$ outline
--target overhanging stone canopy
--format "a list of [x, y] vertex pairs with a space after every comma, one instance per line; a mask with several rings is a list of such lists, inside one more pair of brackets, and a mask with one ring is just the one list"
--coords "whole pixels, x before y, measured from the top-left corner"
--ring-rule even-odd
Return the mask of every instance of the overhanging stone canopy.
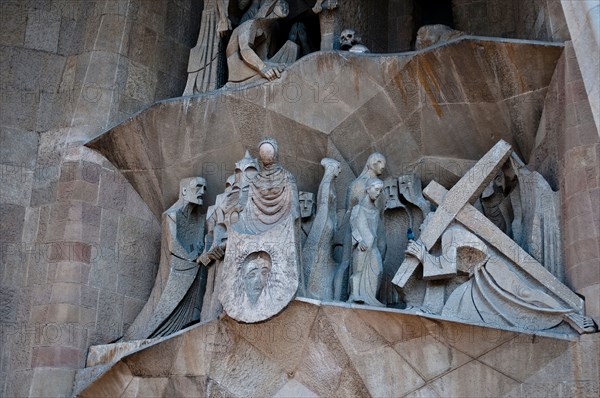
[[80, 397], [105, 396], [378, 396], [520, 396], [530, 394], [557, 391], [555, 375], [560, 373], [565, 396], [571, 396], [569, 380], [584, 379], [594, 380], [598, 373], [599, 334], [581, 336], [577, 345], [565, 335], [565, 340], [484, 327], [450, 322], [435, 316], [420, 316], [393, 309], [379, 310], [346, 304], [324, 304], [311, 300], [295, 300], [282, 313], [265, 322], [254, 324], [238, 323], [227, 317], [190, 327], [168, 337], [93, 348], [88, 357], [88, 368], [79, 372], [73, 394]]
[[87, 146], [100, 152], [119, 169], [135, 188], [157, 217], [177, 198], [177, 182], [184, 177], [201, 174], [207, 179], [209, 204], [221, 189], [235, 162], [265, 134], [271, 134], [282, 144], [281, 163], [297, 176], [299, 190], [316, 191], [321, 173], [320, 161], [325, 155], [342, 161], [342, 173], [337, 183], [340, 190], [357, 174], [371, 152], [380, 151], [388, 157], [387, 169], [392, 176], [415, 171], [426, 184], [434, 178], [448, 188], [499, 139], [504, 139], [527, 161], [534, 146], [547, 88], [563, 48], [562, 44], [465, 36], [445, 44], [420, 51], [398, 54], [373, 55], [332, 52], [320, 52], [304, 57], [290, 67], [279, 80], [236, 90], [218, 90], [211, 93], [159, 102], [89, 142]]

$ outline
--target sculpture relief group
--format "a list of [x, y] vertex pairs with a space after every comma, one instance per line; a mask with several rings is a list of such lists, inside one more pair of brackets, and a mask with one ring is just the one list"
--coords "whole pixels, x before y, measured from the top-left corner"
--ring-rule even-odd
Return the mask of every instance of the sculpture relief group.
[[[327, 303], [346, 303], [379, 309], [383, 307], [471, 323], [554, 333], [588, 333], [597, 329], [592, 319], [584, 315], [584, 301], [565, 285], [560, 226], [560, 199], [540, 174], [529, 170], [505, 141], [500, 141], [453, 186], [442, 186], [434, 179], [424, 186], [416, 173], [388, 175], [385, 154], [373, 152], [338, 203], [335, 186], [343, 167], [338, 159], [322, 158], [323, 171], [318, 192], [299, 191], [294, 176], [281, 165], [277, 141], [267, 137], [254, 148], [255, 158], [248, 151], [235, 165], [235, 173], [226, 179], [224, 190], [203, 215], [203, 196], [207, 182], [201, 177], [187, 177], [180, 182], [179, 200], [163, 214], [162, 254], [157, 278], [148, 302], [126, 333], [125, 339], [140, 339], [168, 335], [193, 323], [214, 319], [223, 313], [236, 320], [249, 323], [263, 321], [281, 312], [295, 296]], [[228, 88], [261, 79], [272, 80], [279, 78], [287, 66], [311, 51], [333, 49], [331, 20], [338, 10], [337, 0], [318, 0], [311, 9], [305, 2], [278, 0], [237, 0], [231, 8], [228, 0], [205, 1], [198, 44], [191, 52], [185, 96], [220, 88], [226, 64]], [[441, 24], [420, 27], [415, 44], [417, 50], [465, 35]], [[356, 31], [344, 28], [338, 38], [340, 51], [368, 52]], [[320, 44], [316, 44], [309, 27], [315, 18], [320, 25]], [[285, 32], [277, 22], [288, 18]]]
[[202, 177], [184, 178], [180, 184], [179, 200], [163, 214], [162, 255], [155, 286], [147, 303], [125, 335], [126, 339], [141, 339], [168, 335], [195, 322], [215, 319], [223, 313], [238, 321], [251, 323], [265, 320], [279, 313], [296, 297], [318, 300], [323, 303], [347, 303], [375, 309], [385, 307], [453, 320], [522, 330], [587, 333], [595, 330], [595, 323], [584, 314], [584, 301], [563, 284], [560, 257], [548, 255], [557, 243], [552, 229], [540, 230], [539, 225], [552, 225], [554, 214], [535, 206], [535, 200], [549, 188], [542, 179], [532, 188], [532, 173], [522, 164], [507, 143], [500, 141], [449, 190], [433, 180], [423, 189], [418, 175], [386, 176], [386, 156], [376, 152], [369, 156], [362, 171], [346, 189], [345, 208], [338, 211], [335, 184], [341, 169], [340, 161], [330, 158], [322, 158], [323, 175], [317, 192], [299, 192], [295, 177], [280, 164], [278, 143], [272, 138], [264, 138], [256, 147], [257, 159], [248, 152], [235, 165], [235, 173], [226, 179], [224, 190], [203, 215], [202, 206], [206, 183]]

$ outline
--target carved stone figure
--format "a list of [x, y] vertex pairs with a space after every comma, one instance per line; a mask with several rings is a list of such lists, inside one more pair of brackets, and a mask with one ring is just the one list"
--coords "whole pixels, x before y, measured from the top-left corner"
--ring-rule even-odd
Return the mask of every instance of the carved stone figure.
[[517, 184], [509, 196], [514, 217], [511, 224], [511, 230], [514, 240], [533, 257], [541, 263], [557, 278], [561, 281], [565, 281], [564, 259], [561, 235], [561, 217], [559, 192], [554, 192], [548, 183], [539, 172], [530, 171], [515, 155], [511, 159], [512, 168], [516, 175]]
[[368, 48], [361, 43], [362, 38], [358, 34], [355, 30], [351, 29], [345, 29], [341, 32], [339, 40], [342, 51], [343, 50], [356, 53], [365, 53], [370, 52]]
[[313, 222], [315, 207], [314, 193], [310, 192], [299, 191], [299, 200], [301, 223], [300, 225], [301, 229], [301, 242], [303, 248], [305, 243], [305, 242], [311, 230]]
[[[297, 188], [294, 176], [283, 168], [278, 161], [278, 145], [274, 139], [265, 139], [258, 144], [261, 168], [259, 172], [249, 185], [247, 201], [238, 221], [229, 228], [222, 277], [222, 288], [218, 295], [224, 310], [230, 317], [243, 322], [257, 322], [267, 319], [281, 311], [295, 295], [299, 285], [300, 268], [299, 229], [297, 222], [300, 215]], [[256, 259], [258, 252], [262, 260], [269, 258], [270, 269], [261, 290], [254, 276], [258, 267]]]
[[[336, 271], [334, 282], [334, 299], [337, 301], [343, 301], [347, 300], [348, 290], [348, 272], [351, 260], [352, 250], [352, 235], [350, 225], [350, 218], [353, 207], [358, 204], [366, 194], [366, 184], [368, 179], [380, 176], [383, 172], [386, 164], [385, 158], [381, 153], [375, 152], [369, 156], [364, 168], [361, 173], [351, 184], [346, 194], [346, 211], [338, 232], [342, 247], [342, 253], [341, 262]], [[384, 204], [381, 196], [377, 201], [377, 207], [383, 212]], [[384, 243], [384, 237], [380, 237]], [[384, 252], [380, 254], [384, 257]]]
[[273, 25], [276, 20], [287, 16], [289, 11], [288, 4], [285, 0], [266, 0], [261, 3], [255, 17], [244, 22], [234, 30], [226, 49], [228, 72], [228, 82], [236, 83], [245, 82], [261, 77], [272, 80], [280, 77], [285, 65], [277, 61], [290, 62], [291, 54], [298, 52], [298, 47], [295, 43], [288, 41], [281, 50], [268, 61], [268, 55], [273, 52], [273, 47], [274, 42], [271, 37], [273, 32]]
[[[445, 297], [451, 296], [443, 303], [442, 315], [465, 320], [537, 330], [541, 330], [556, 326], [564, 320], [580, 333], [593, 331], [595, 327], [592, 320], [584, 316], [583, 300], [564, 285], [471, 204], [495, 176], [511, 153], [511, 146], [500, 140], [449, 192], [433, 180], [424, 191], [425, 196], [439, 207], [426, 218], [419, 241], [411, 242], [407, 250], [407, 257], [392, 282], [403, 289], [418, 264], [423, 263], [423, 279], [442, 280], [454, 277], [459, 271], [468, 274], [470, 279], [451, 292], [444, 292], [442, 283], [431, 291], [424, 304], [433, 312], [439, 312]], [[441, 257], [431, 252], [441, 236]]]
[[317, 214], [303, 249], [303, 259], [304, 279], [307, 285], [305, 295], [310, 298], [329, 301], [333, 299], [333, 281], [336, 267], [336, 263], [333, 257], [333, 237], [337, 225], [336, 214], [336, 195], [334, 181], [341, 171], [340, 162], [330, 158], [324, 158], [321, 163], [325, 170], [317, 195]]
[[[535, 330], [542, 330], [554, 327], [565, 321], [570, 324], [577, 324], [582, 332], [594, 331], [593, 323], [553, 296], [551, 291], [545, 292], [542, 286], [537, 287], [520, 274], [517, 267], [502, 256], [493, 248], [489, 247], [477, 236], [458, 223], [452, 223], [442, 235], [442, 255], [438, 256], [429, 254], [423, 245], [418, 242], [412, 241], [407, 249], [407, 253], [418, 258], [423, 264], [424, 269], [441, 267], [470, 276], [468, 280], [454, 289], [444, 303], [443, 299], [448, 292], [436, 295], [441, 303], [427, 303], [426, 308], [430, 310], [443, 307], [440, 312], [443, 317], [473, 322]], [[426, 222], [430, 221], [431, 217], [427, 217]]]
[[421, 210], [423, 218], [427, 216], [431, 210], [431, 203], [425, 199], [422, 194], [421, 179], [415, 174], [409, 174], [398, 177], [398, 187], [400, 195], [408, 202], [417, 206]]
[[169, 335], [181, 329], [190, 323], [199, 320], [205, 279], [204, 267], [200, 268], [196, 261], [204, 249], [204, 231], [205, 217], [201, 210], [206, 183], [203, 177], [193, 177], [180, 180], [180, 199], [164, 213], [162, 219], [162, 232], [161, 259], [154, 287], [146, 304], [126, 333], [124, 339], [135, 340]]
[[461, 31], [455, 30], [445, 25], [439, 24], [433, 25], [426, 25], [419, 28], [415, 44], [415, 48], [418, 50], [451, 40], [457, 37], [463, 36], [467, 33]]
[[231, 23], [228, 18], [227, 11], [229, 0], [208, 0], [204, 2], [204, 7], [200, 24], [201, 28], [196, 46], [190, 50], [188, 65], [188, 80], [183, 95], [185, 96], [214, 90], [220, 87], [225, 81], [225, 73], [224, 44], [222, 40], [227, 31], [231, 30]]
[[235, 174], [227, 178], [225, 193], [216, 196], [215, 205], [210, 207], [207, 212], [207, 231], [205, 251], [199, 259], [208, 269], [206, 291], [204, 296], [201, 317], [202, 321], [216, 318], [222, 311], [222, 306], [218, 299], [218, 294], [221, 289], [222, 271], [222, 262], [227, 243], [228, 231], [233, 223], [237, 222], [247, 199], [248, 187], [250, 182], [258, 172], [258, 162], [246, 151], [244, 158], [237, 162], [235, 166]]
[[377, 178], [370, 178], [366, 184], [366, 194], [358, 205], [354, 206], [351, 213], [352, 253], [352, 267], [350, 279], [350, 296], [348, 301], [375, 306], [384, 306], [376, 297], [380, 286], [383, 270], [383, 261], [381, 253], [385, 251], [385, 241], [381, 242], [378, 237], [382, 236], [383, 226], [380, 209], [376, 206], [376, 202], [383, 188], [383, 181]]
[[314, 213], [314, 194], [311, 192], [300, 191], [299, 196], [300, 212], [301, 218], [311, 218]]
[[385, 205], [385, 210], [398, 208], [403, 206], [399, 199], [398, 180], [395, 178], [392, 177], [385, 179], [384, 183]]

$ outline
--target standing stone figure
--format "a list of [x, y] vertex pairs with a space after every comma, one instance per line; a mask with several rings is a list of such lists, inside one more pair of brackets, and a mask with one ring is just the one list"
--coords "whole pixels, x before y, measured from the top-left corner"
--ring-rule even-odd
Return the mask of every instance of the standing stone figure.
[[181, 179], [179, 200], [163, 213], [162, 222], [161, 260], [154, 287], [146, 304], [125, 334], [124, 340], [136, 340], [169, 335], [183, 328], [191, 322], [199, 320], [205, 280], [204, 271], [196, 262], [204, 247], [204, 232], [205, 216], [201, 211], [206, 182], [201, 176]]
[[[338, 232], [343, 245], [341, 262], [336, 271], [334, 282], [334, 300], [339, 301], [345, 301], [348, 296], [348, 272], [351, 260], [352, 250], [352, 237], [350, 225], [350, 218], [353, 207], [359, 203], [365, 195], [367, 179], [381, 176], [385, 168], [386, 162], [384, 155], [375, 152], [370, 155], [362, 172], [352, 183], [348, 189], [346, 196], [346, 212], [343, 220]], [[384, 204], [381, 197], [377, 201], [377, 206], [383, 213]], [[380, 235], [381, 242], [385, 243], [385, 237]], [[385, 247], [380, 255], [385, 256]]]
[[258, 162], [246, 151], [245, 157], [235, 164], [235, 173], [227, 179], [225, 192], [217, 196], [214, 206], [209, 207], [207, 214], [207, 235], [205, 251], [198, 260], [208, 267], [206, 291], [204, 296], [201, 317], [202, 321], [214, 319], [222, 312], [222, 307], [218, 299], [218, 295], [221, 290], [222, 270], [222, 262], [227, 243], [228, 231], [233, 223], [237, 221], [246, 201], [249, 183], [256, 175], [258, 171]]
[[258, 146], [261, 167], [259, 172], [249, 185], [247, 202], [238, 220], [229, 230], [222, 275], [222, 288], [218, 296], [225, 312], [231, 317], [239, 321], [251, 323], [265, 320], [281, 311], [293, 298], [299, 286], [300, 254], [300, 245], [298, 219], [300, 215], [298, 201], [298, 192], [294, 176], [280, 165], [278, 158], [278, 145], [274, 139], [268, 138], [260, 142]]
[[299, 191], [299, 201], [301, 221], [300, 227], [301, 229], [301, 244], [303, 248], [307, 238], [309, 234], [312, 227], [314, 215], [315, 202], [314, 195], [312, 192]]
[[224, 45], [223, 38], [231, 28], [231, 24], [228, 18], [227, 11], [229, 0], [205, 0], [200, 27], [200, 31], [197, 43], [195, 47], [191, 49], [188, 64], [188, 80], [183, 95], [186, 96], [218, 89], [224, 82], [225, 78], [225, 72]]
[[384, 306], [376, 297], [381, 283], [383, 268], [382, 253], [385, 249], [385, 244], [378, 237], [383, 235], [383, 225], [380, 210], [376, 204], [383, 188], [383, 181], [377, 178], [370, 178], [366, 185], [366, 194], [358, 205], [354, 206], [351, 213], [352, 251], [352, 267], [350, 279], [350, 297], [348, 301], [375, 306]]
[[314, 299], [331, 301], [333, 297], [333, 279], [335, 274], [336, 264], [333, 258], [333, 237], [336, 227], [336, 197], [334, 181], [341, 171], [340, 162], [330, 158], [324, 158], [321, 162], [325, 170], [317, 195], [317, 213], [311, 229], [303, 249], [303, 260], [304, 278], [307, 284], [305, 292], [306, 296]]

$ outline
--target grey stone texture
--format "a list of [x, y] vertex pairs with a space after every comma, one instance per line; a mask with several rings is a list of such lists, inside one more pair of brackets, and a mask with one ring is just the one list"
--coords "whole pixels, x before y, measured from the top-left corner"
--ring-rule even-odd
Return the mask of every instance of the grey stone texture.
[[[458, 50], [453, 58], [444, 46], [435, 55], [417, 55], [419, 62], [381, 62], [375, 57], [339, 59], [334, 55], [313, 55], [320, 67], [303, 60], [287, 74], [287, 87], [281, 84], [189, 99], [188, 103], [162, 103], [150, 111], [162, 110], [155, 121], [133, 121], [141, 144], [148, 129], [176, 130], [172, 141], [145, 141], [160, 168], [141, 171], [134, 167], [122, 172], [137, 188], [128, 187], [123, 209], [100, 209], [99, 244], [85, 241], [97, 233], [95, 212], [88, 223], [63, 225], [51, 216], [58, 197], [62, 163], [90, 161], [108, 172], [116, 170], [106, 160], [76, 146], [160, 99], [179, 95], [185, 85], [188, 52], [198, 38], [201, 3], [189, 1], [5, 1], [0, 4], [0, 67], [1, 205], [23, 206], [21, 240], [2, 247], [0, 290], [9, 294], [7, 314], [20, 324], [7, 323], [10, 341], [1, 345], [0, 396], [27, 396], [42, 391], [50, 395], [70, 395], [73, 366], [81, 366], [88, 344], [112, 341], [141, 304], [118, 282], [137, 276], [143, 290], [153, 284], [158, 255], [147, 251], [148, 268], [132, 270], [120, 255], [119, 228], [124, 217], [136, 217], [150, 226], [133, 233], [134, 242], [158, 242], [157, 216], [174, 200], [178, 175], [200, 171], [211, 176], [208, 183], [221, 188], [231, 166], [266, 130], [298, 132], [281, 146], [295, 149], [284, 155], [283, 164], [298, 177], [300, 189], [316, 192], [321, 172], [318, 160], [327, 155], [343, 161], [336, 191], [343, 192], [373, 150], [382, 150], [403, 138], [405, 147], [388, 156], [388, 166], [395, 176], [416, 170], [426, 184], [434, 178], [448, 189], [493, 142], [488, 131], [504, 131], [496, 136], [518, 144], [522, 157], [559, 191], [562, 199], [568, 285], [587, 298], [587, 312], [599, 319], [600, 285], [597, 272], [598, 221], [598, 131], [590, 126], [591, 114], [574, 52], [567, 46], [555, 72], [554, 63], [562, 49], [549, 45], [541, 55], [523, 43], [495, 49], [494, 44], [473, 44], [471, 57]], [[513, 2], [454, 1], [455, 27], [472, 34], [504, 34], [511, 37], [560, 41], [568, 38], [557, 0]], [[551, 361], [544, 372], [530, 374], [523, 364], [553, 356], [558, 350], [535, 339], [536, 355], [518, 345], [505, 347], [508, 358], [500, 372], [510, 379], [520, 372], [529, 378], [507, 393], [513, 396], [598, 394], [597, 373], [586, 373], [597, 364], [591, 359], [576, 378], [572, 364], [584, 353], [594, 352], [588, 336]], [[369, 392], [356, 368], [346, 366], [349, 360], [341, 351], [335, 328], [323, 320], [318, 339], [305, 346], [307, 358], [301, 387], [289, 381], [290, 368], [279, 385], [269, 384], [269, 391], [308, 390], [321, 395], [365, 395]], [[372, 51], [409, 50], [415, 28], [412, 1], [389, 0], [387, 7], [369, 0], [357, 28]], [[240, 379], [227, 376], [227, 366], [219, 366], [219, 377], [188, 376], [186, 371], [207, 365], [189, 357], [179, 362], [178, 376], [165, 383], [161, 378], [134, 381], [131, 392], [150, 396], [152, 391], [208, 391], [214, 395], [243, 395]], [[459, 374], [439, 377], [435, 383], [410, 392], [414, 396], [446, 395], [447, 386], [462, 385], [456, 395], [498, 394], [494, 387], [482, 392], [483, 383], [465, 382], [475, 372], [497, 387], [499, 376], [476, 361]], [[505, 334], [485, 329], [484, 337], [469, 332], [468, 339], [455, 339], [451, 345], [477, 359]], [[49, 303], [55, 283], [73, 284], [80, 278], [79, 303]], [[35, 341], [35, 328], [60, 319], [61, 339]], [[156, 73], [132, 74], [130, 85], [149, 98], [147, 103], [125, 94], [132, 62]], [[212, 135], [203, 130], [183, 134], [183, 125], [219, 125], [226, 134]], [[91, 196], [66, 197], [60, 203], [70, 207], [82, 202], [98, 207]], [[371, 326], [387, 337], [408, 326], [382, 328], [379, 320]], [[426, 352], [445, 352], [462, 362], [454, 350], [441, 350], [414, 340]], [[218, 354], [227, 345], [211, 336], [206, 346]], [[356, 19], [359, 1], [347, 1], [349, 23]], [[363, 137], [368, 124], [369, 148], [359, 148], [351, 137]], [[186, 147], [186, 162], [176, 164], [172, 151]], [[155, 85], [153, 97], [140, 85], [138, 76]], [[433, 139], [448, 152], [423, 151]], [[379, 79], [382, 65], [389, 65], [393, 78]], [[234, 362], [237, 355], [254, 355], [250, 346], [226, 358]], [[56, 354], [61, 363], [34, 368]], [[334, 366], [322, 365], [321, 356], [337, 358]], [[414, 366], [425, 379], [437, 377]], [[452, 336], [450, 326], [435, 338]], [[96, 184], [80, 177], [67, 182]], [[207, 202], [211, 204], [217, 192], [208, 192]], [[526, 5], [525, 12], [513, 12], [519, 4]], [[477, 52], [490, 53], [491, 64]], [[57, 249], [60, 242], [63, 254], [54, 259]]]
[[[537, 119], [542, 112], [545, 94], [563, 46], [522, 42], [507, 43], [501, 40], [466, 37], [429, 51], [390, 56], [325, 53], [312, 54], [299, 60], [278, 81], [235, 91], [221, 91], [199, 96], [159, 103], [87, 144], [91, 148], [99, 151], [119, 168], [158, 217], [177, 196], [176, 180], [197, 170], [208, 180], [207, 202], [211, 203], [230, 172], [229, 167], [260, 139], [263, 131], [270, 131], [280, 143], [282, 164], [296, 176], [299, 190], [316, 192], [321, 172], [319, 161], [329, 155], [328, 145], [336, 148], [355, 174], [360, 172], [369, 154], [376, 150], [386, 153], [388, 175], [402, 175], [415, 170], [425, 185], [436, 175], [444, 175], [444, 184], [456, 182], [465, 171], [463, 163], [477, 159], [500, 138], [506, 139], [528, 162], [537, 131]], [[371, 77], [349, 82], [362, 73]], [[515, 75], [520, 75], [523, 84], [514, 84]], [[344, 208], [341, 194], [338, 198], [338, 208]], [[319, 84], [306, 80], [305, 76], [312, 76]], [[345, 188], [337, 184], [337, 192], [345, 192]], [[370, 138], [367, 146], [363, 145], [365, 135]], [[188, 125], [198, 126], [190, 131]]]
[[[562, 340], [466, 325], [407, 314], [397, 310], [382, 311], [320, 304], [316, 301], [307, 302], [293, 301], [280, 315], [260, 324], [240, 324], [227, 317], [194, 326], [173, 336], [111, 351], [108, 346], [95, 348], [95, 352], [104, 353], [101, 361], [94, 361], [95, 367], [79, 371], [75, 383], [75, 394], [82, 397], [103, 395], [120, 396], [131, 393], [136, 396], [152, 393], [166, 397], [173, 385], [190, 395], [199, 392], [208, 396], [219, 396], [225, 390], [228, 396], [275, 396], [290, 390], [311, 396], [471, 396], [486, 397], [509, 396], [538, 396], [541, 390], [545, 396], [567, 396], [574, 390], [582, 391], [582, 396], [592, 396], [598, 388], [599, 334], [584, 336], [577, 341]], [[210, 382], [219, 384], [219, 390], [210, 389]], [[98, 371], [90, 377], [92, 368]]]
[[[69, 396], [73, 379], [73, 368], [81, 367], [90, 343], [105, 343], [119, 337], [124, 323], [132, 320], [132, 311], [139, 312], [139, 299], [146, 297], [151, 289], [156, 271], [160, 225], [135, 191], [104, 159], [78, 145], [112, 124], [122, 120], [158, 99], [179, 95], [185, 83], [185, 60], [198, 30], [200, 4], [192, 1], [57, 1], [7, 1], [0, 4], [0, 91], [0, 170], [1, 246], [0, 289], [2, 293], [3, 320], [9, 329], [18, 328], [3, 342], [0, 378], [0, 396]], [[117, 239], [127, 217], [139, 220], [126, 245]], [[178, 24], [177, 31], [166, 30], [168, 10], [175, 8], [188, 22]], [[140, 87], [135, 103], [122, 107], [129, 81]], [[124, 254], [133, 247], [141, 247], [137, 264], [130, 264]], [[58, 338], [54, 329], [45, 331], [44, 325], [54, 322], [58, 329]], [[147, 83], [159, 80], [165, 83], [151, 85]], [[135, 73], [142, 66], [145, 74]]]
[[452, 0], [452, 9], [455, 28], [473, 34], [489, 36], [495, 36], [548, 41], [562, 41], [569, 40], [570, 36], [565, 17], [560, 0], [524, 0], [486, 1]]

